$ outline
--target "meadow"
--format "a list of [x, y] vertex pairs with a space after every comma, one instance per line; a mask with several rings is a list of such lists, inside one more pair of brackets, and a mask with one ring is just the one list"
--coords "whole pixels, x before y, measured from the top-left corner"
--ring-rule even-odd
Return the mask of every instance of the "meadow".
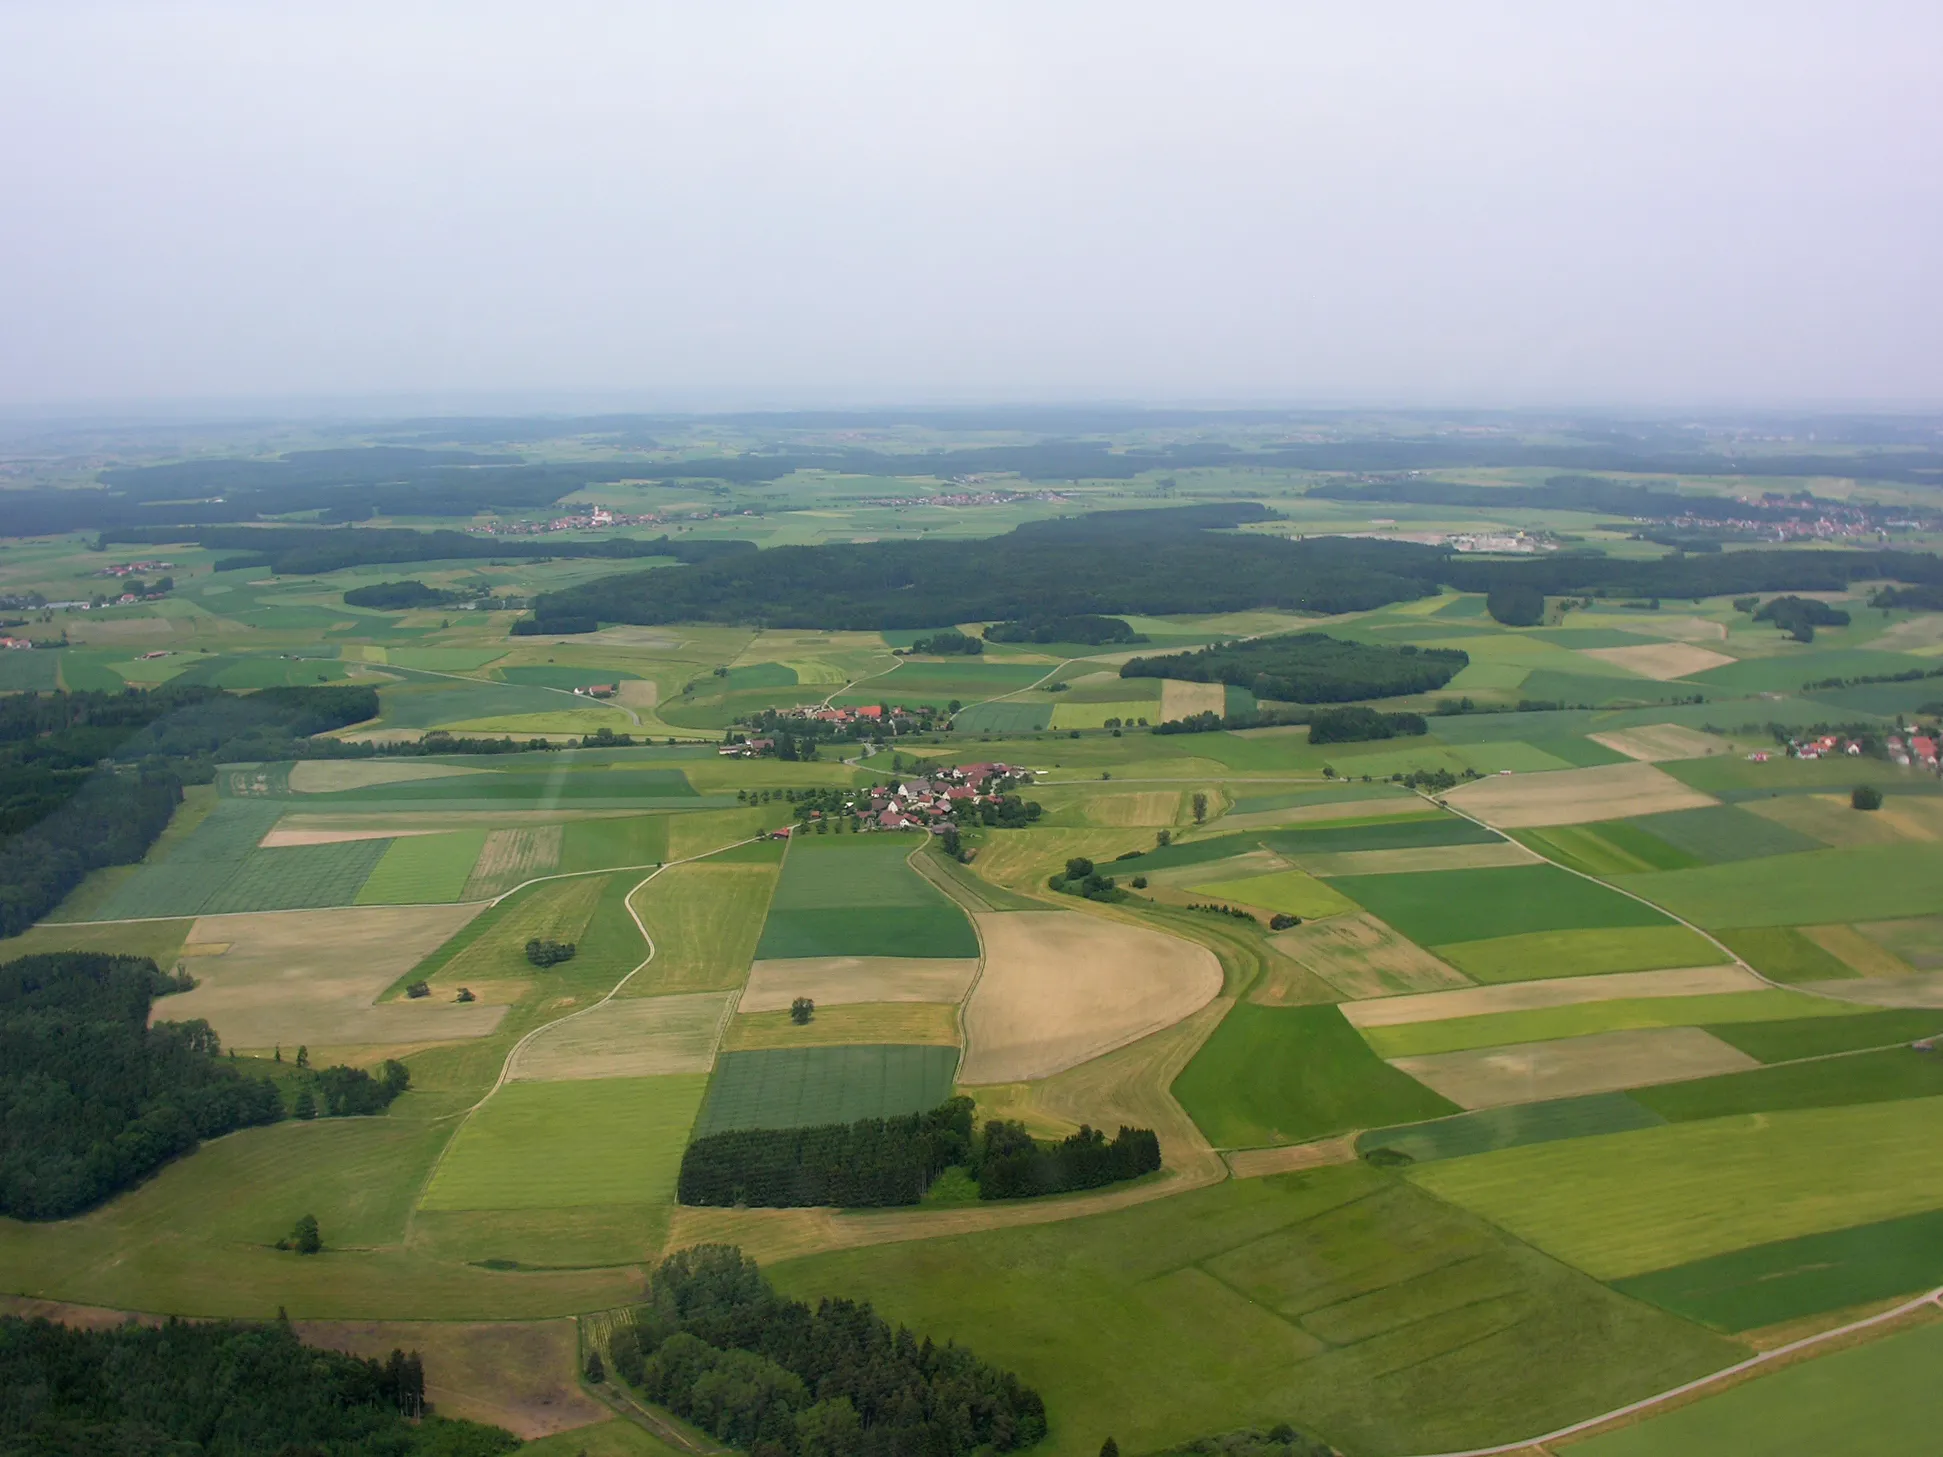
[[757, 959], [853, 956], [977, 957], [977, 937], [959, 907], [905, 863], [919, 842], [905, 835], [808, 835], [791, 840], [756, 951]]
[[1513, 935], [1572, 930], [1664, 926], [1668, 918], [1656, 909], [1549, 865], [1337, 878], [1330, 885], [1419, 944], [1431, 947]]
[[836, 1123], [929, 1110], [949, 1097], [959, 1058], [958, 1047], [929, 1045], [848, 1045], [725, 1052], [719, 1056], [694, 1128], [695, 1137], [742, 1128], [784, 1128]]

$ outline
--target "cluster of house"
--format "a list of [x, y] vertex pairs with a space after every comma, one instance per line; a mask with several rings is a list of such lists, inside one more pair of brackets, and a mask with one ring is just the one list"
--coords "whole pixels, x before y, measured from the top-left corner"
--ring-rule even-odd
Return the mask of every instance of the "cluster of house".
[[31, 650], [34, 645], [31, 640], [23, 637], [16, 637], [5, 634], [0, 634], [0, 651], [11, 650]]
[[1938, 745], [1936, 739], [1929, 735], [1910, 731], [1906, 741], [1901, 735], [1889, 735], [1885, 742], [1891, 759], [1899, 765], [1908, 765], [1913, 762], [1932, 769], [1938, 768]]
[[600, 506], [593, 506], [587, 511], [543, 521], [488, 521], [470, 529], [486, 535], [530, 535], [573, 530], [590, 530], [617, 527], [660, 524], [666, 518], [656, 513], [637, 514], [617, 513]]
[[140, 561], [111, 565], [98, 570], [93, 575], [105, 577], [123, 578], [132, 575], [141, 575], [172, 570], [175, 564], [165, 561]]
[[[1789, 748], [1793, 757], [1804, 759], [1816, 759], [1843, 754], [1859, 757], [1864, 751], [1860, 742], [1831, 735], [1824, 735], [1819, 737], [1802, 740], [1791, 740]], [[1757, 761], [1766, 759], [1766, 754], [1760, 754]], [[1892, 747], [1897, 741], [1890, 740]]]
[[575, 695], [599, 699], [612, 698], [619, 690], [619, 683], [610, 684], [595, 684], [576, 687], [572, 690]]
[[[896, 785], [874, 788], [851, 805], [867, 829], [938, 828], [948, 821], [954, 809], [961, 805], [973, 805], [1002, 797], [1004, 785], [1034, 774], [1029, 768], [996, 763], [983, 763], [959, 767], [933, 769], [927, 777], [908, 780]], [[812, 821], [822, 816], [814, 810], [809, 817]]]

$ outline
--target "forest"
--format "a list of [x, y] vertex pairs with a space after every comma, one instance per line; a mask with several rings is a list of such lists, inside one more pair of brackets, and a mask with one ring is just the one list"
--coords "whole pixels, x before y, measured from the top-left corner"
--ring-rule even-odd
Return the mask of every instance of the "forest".
[[471, 593], [430, 587], [421, 581], [409, 580], [376, 583], [346, 590], [343, 595], [346, 605], [384, 610], [407, 610], [438, 607], [473, 598]]
[[148, 1022], [153, 1000], [181, 988], [146, 958], [74, 952], [23, 957], [0, 966], [0, 1131], [0, 1213], [27, 1219], [59, 1218], [76, 1213], [139, 1181], [208, 1138], [282, 1118], [284, 1105], [272, 1082], [244, 1075], [219, 1057], [218, 1040], [205, 1022]]
[[1096, 646], [1147, 641], [1146, 635], [1134, 632], [1130, 625], [1121, 618], [1083, 614], [1063, 617], [1045, 617], [993, 624], [984, 631], [987, 641], [1006, 643], [1072, 643]]
[[1047, 1431], [1044, 1402], [1012, 1373], [989, 1366], [955, 1343], [939, 1344], [888, 1324], [866, 1304], [829, 1298], [812, 1307], [777, 1295], [753, 1261], [733, 1247], [704, 1245], [671, 1254], [651, 1275], [647, 1301], [614, 1333], [610, 1349], [614, 1371], [649, 1398], [731, 1446], [773, 1457], [969, 1457], [975, 1452], [1007, 1453], [1035, 1444]]
[[1302, 633], [1239, 641], [1176, 654], [1129, 659], [1119, 670], [1123, 678], [1166, 678], [1206, 683], [1223, 683], [1251, 690], [1257, 698], [1291, 703], [1338, 703], [1419, 693], [1441, 688], [1470, 662], [1467, 654], [1457, 649], [1420, 649], [1413, 645], [1394, 647], [1344, 641], [1319, 633]]
[[304, 1345], [287, 1323], [183, 1322], [88, 1330], [4, 1315], [0, 1320], [0, 1451], [11, 1457], [244, 1457], [491, 1457], [516, 1450], [519, 1440], [500, 1428], [440, 1417], [426, 1411], [424, 1371], [419, 1356], [396, 1350], [383, 1362]]

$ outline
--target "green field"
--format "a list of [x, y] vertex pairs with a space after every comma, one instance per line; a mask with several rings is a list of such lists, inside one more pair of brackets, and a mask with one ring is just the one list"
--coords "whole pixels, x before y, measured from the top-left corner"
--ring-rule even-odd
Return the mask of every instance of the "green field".
[[1614, 820], [1601, 823], [1514, 831], [1514, 837], [1548, 859], [1588, 874], [1603, 876], [1692, 867], [1702, 861], [1628, 821]]
[[1740, 1022], [1839, 1017], [1854, 1011], [1852, 1006], [1779, 989], [1678, 997], [1623, 999], [1367, 1028], [1363, 1035], [1383, 1058], [1426, 1055], [1632, 1029], [1693, 1026], [1717, 1027]]
[[756, 952], [759, 959], [835, 956], [897, 956], [967, 958], [979, 955], [976, 933], [960, 908], [911, 868], [906, 858], [923, 842], [906, 834], [804, 836], [791, 841]]
[[1823, 849], [1820, 842], [1786, 826], [1731, 804], [1637, 817], [1627, 822], [1693, 857], [1693, 863], [1713, 864]]
[[449, 902], [459, 900], [488, 834], [483, 828], [430, 835], [406, 836], [392, 840], [356, 895], [356, 903], [370, 905]]
[[1379, 1059], [1334, 1006], [1268, 1007], [1245, 1002], [1235, 1005], [1173, 1084], [1174, 1095], [1214, 1145], [1231, 1148], [1297, 1143], [1352, 1129], [1432, 1118], [1456, 1111], [1456, 1106]]
[[852, 1045], [833, 1047], [728, 1052], [718, 1057], [695, 1128], [695, 1137], [741, 1128], [785, 1128], [852, 1121], [929, 1110], [950, 1096], [959, 1056], [958, 1048], [942, 1046]]
[[1234, 1181], [1093, 1218], [833, 1253], [773, 1266], [770, 1274], [788, 1294], [867, 1299], [890, 1320], [963, 1345], [1018, 1374], [1046, 1397], [1052, 1425], [1044, 1457], [1093, 1457], [1108, 1433], [1127, 1451], [1150, 1451], [1213, 1432], [1290, 1420], [1349, 1452], [1427, 1452], [1516, 1439], [1715, 1369], [1740, 1355], [1734, 1344], [1613, 1293], [1390, 1178], [1354, 1165], [1303, 1174]]
[[352, 905], [357, 902], [360, 888], [386, 854], [390, 840], [367, 840], [254, 850], [223, 884], [214, 887], [198, 909], [200, 915]]
[[994, 701], [975, 705], [960, 712], [953, 720], [954, 729], [961, 734], [1000, 735], [1032, 733], [1045, 730], [1050, 725], [1054, 704], [1047, 702]]
[[1546, 931], [1666, 925], [1666, 917], [1654, 909], [1548, 864], [1497, 869], [1476, 869], [1337, 877], [1330, 884], [1413, 941], [1430, 946]]
[[1726, 961], [1719, 950], [1698, 934], [1678, 924], [1619, 928], [1541, 932], [1436, 946], [1436, 954], [1479, 982], [1496, 983], [1568, 976], [1713, 965]]
[[1607, 1093], [1463, 1113], [1431, 1122], [1366, 1132], [1357, 1138], [1357, 1153], [1365, 1155], [1381, 1148], [1405, 1155], [1413, 1162], [1425, 1163], [1540, 1143], [1655, 1127], [1666, 1120], [1625, 1093]]
[[1857, 973], [1793, 927], [1782, 926], [1720, 931], [1720, 940], [1758, 972], [1771, 980], [1788, 983], [1855, 978]]
[[1685, 870], [1624, 877], [1617, 883], [1708, 929], [1819, 924], [1912, 917], [1943, 911], [1943, 847], [1934, 843], [1872, 846], [1775, 856]]
[[708, 1079], [699, 1075], [506, 1084], [461, 1127], [420, 1201], [423, 1209], [438, 1211], [553, 1208], [619, 1204], [656, 1204], [671, 1201], [681, 1156]]
[[[214, 890], [230, 879], [256, 850], [256, 846], [281, 816], [283, 806], [254, 800], [221, 799], [188, 836], [165, 850], [158, 843], [158, 859], [141, 864], [100, 909], [98, 918], [107, 920], [199, 914]], [[384, 842], [377, 842], [381, 854]]]
[[1356, 909], [1349, 901], [1334, 891], [1328, 883], [1298, 870], [1288, 870], [1234, 880], [1194, 884], [1188, 888], [1191, 892], [1292, 914], [1305, 919], [1316, 919]]
[[[1862, 1010], [1840, 1018], [1815, 1018], [1713, 1027], [1709, 1031], [1766, 1064], [1857, 1051], [1909, 1042], [1943, 1033], [1943, 1009]], [[1839, 1007], [1852, 1008], [1854, 1004], [1834, 1003]]]
[[1714, 1119], [1508, 1150], [1414, 1167], [1408, 1176], [1436, 1194], [1502, 1224], [1508, 1231], [1604, 1280], [1629, 1276], [1764, 1243], [1943, 1207], [1943, 1164], [1920, 1153], [1933, 1145], [1943, 1100], [1922, 1099], [1853, 1107], [1812, 1109]]
[[1260, 843], [1282, 854], [1328, 853], [1494, 843], [1502, 839], [1496, 832], [1454, 814], [1432, 814], [1420, 818], [1393, 816], [1357, 823], [1279, 830], [1260, 835]]
[[1771, 1243], [1613, 1282], [1618, 1290], [1687, 1318], [1734, 1333], [1913, 1293], [1943, 1284], [1943, 1209]]
[[1935, 1370], [1943, 1355], [1943, 1326], [1933, 1324], [1784, 1368], [1571, 1449], [1585, 1457], [1712, 1457], [1729, 1452], [1750, 1457], [1819, 1457], [1832, 1453], [1867, 1453], [1869, 1457], [1926, 1457], [1935, 1450], [1936, 1432], [1943, 1423], [1943, 1386], [1935, 1381]]
[[639, 866], [659, 864], [668, 858], [668, 820], [666, 815], [643, 815], [621, 818], [574, 821], [564, 827], [559, 869], [563, 873], [574, 873], [616, 866]]
[[[1901, 1046], [1810, 1060], [1635, 1090], [1633, 1097], [1671, 1122], [1812, 1107], [1827, 1107], [1943, 1096], [1943, 1054]], [[1937, 1025], [1943, 1030], [1943, 1013], [1937, 1013]]]

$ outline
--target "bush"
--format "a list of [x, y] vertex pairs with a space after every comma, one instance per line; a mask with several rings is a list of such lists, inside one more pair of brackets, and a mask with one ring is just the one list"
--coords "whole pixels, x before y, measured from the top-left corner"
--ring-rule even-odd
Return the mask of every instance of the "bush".
[[813, 999], [806, 997], [797, 997], [792, 1002], [790, 1009], [791, 1022], [798, 1026], [807, 1025], [813, 1018], [815, 1009]]
[[917, 639], [911, 645], [907, 652], [916, 655], [978, 655], [984, 652], [984, 642], [979, 638], [968, 636], [954, 629], [947, 629], [929, 636]]
[[524, 949], [525, 958], [534, 966], [544, 969], [566, 962], [574, 957], [577, 949], [575, 943], [565, 943], [535, 938], [527, 942]]
[[1851, 804], [1854, 809], [1862, 811], [1874, 811], [1881, 807], [1883, 800], [1882, 792], [1874, 786], [1864, 785], [1853, 788], [1851, 795]]
[[1269, 926], [1272, 931], [1280, 931], [1293, 928], [1301, 924], [1301, 917], [1286, 913], [1276, 913], [1270, 918]]

